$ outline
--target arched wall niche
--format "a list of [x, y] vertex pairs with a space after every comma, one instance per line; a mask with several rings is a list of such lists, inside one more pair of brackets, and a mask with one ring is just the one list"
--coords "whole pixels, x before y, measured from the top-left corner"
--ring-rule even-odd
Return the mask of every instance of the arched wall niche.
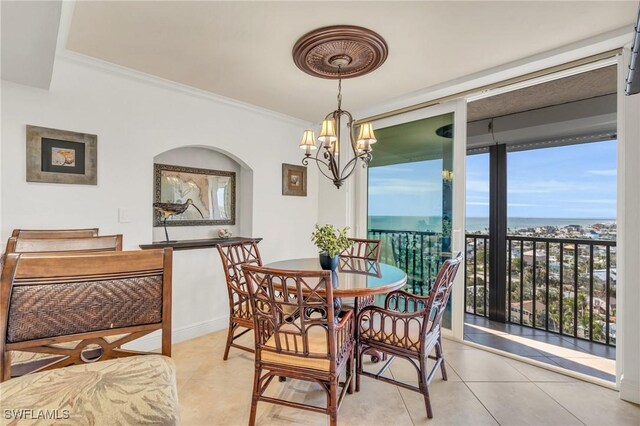
[[[202, 226], [178, 226], [168, 227], [169, 237], [173, 240], [182, 240], [212, 238], [218, 237], [218, 231], [223, 228], [230, 230], [234, 236], [252, 236], [253, 210], [252, 202], [253, 198], [253, 172], [249, 165], [236, 156], [223, 150], [208, 146], [194, 145], [188, 145], [179, 147], [160, 153], [154, 157], [154, 163], [234, 172], [236, 173], [236, 225]], [[163, 227], [153, 227], [153, 241], [163, 241], [165, 237]]]

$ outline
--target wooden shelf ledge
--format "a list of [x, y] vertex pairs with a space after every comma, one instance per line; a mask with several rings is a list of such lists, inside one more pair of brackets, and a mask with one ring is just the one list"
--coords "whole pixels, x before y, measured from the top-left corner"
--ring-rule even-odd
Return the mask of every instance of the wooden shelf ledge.
[[207, 239], [185, 240], [180, 240], [167, 242], [165, 241], [154, 242], [150, 244], [142, 244], [138, 246], [142, 249], [155, 249], [168, 247], [172, 247], [175, 251], [182, 250], [189, 250], [207, 248], [212, 248], [222, 244], [239, 242], [250, 241], [260, 242], [263, 238], [232, 237], [230, 238], [215, 238]]

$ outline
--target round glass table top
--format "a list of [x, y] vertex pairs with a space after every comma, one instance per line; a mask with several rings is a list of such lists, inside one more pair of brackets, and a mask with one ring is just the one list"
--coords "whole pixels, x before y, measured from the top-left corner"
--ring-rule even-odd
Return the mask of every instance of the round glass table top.
[[[347, 258], [340, 258], [338, 268], [332, 277], [334, 288], [333, 292], [336, 297], [360, 297], [378, 294], [384, 294], [403, 287], [407, 280], [407, 276], [405, 272], [395, 266], [365, 259]], [[286, 260], [265, 264], [264, 267], [277, 269], [288, 270], [317, 271], [321, 269], [318, 257]]]

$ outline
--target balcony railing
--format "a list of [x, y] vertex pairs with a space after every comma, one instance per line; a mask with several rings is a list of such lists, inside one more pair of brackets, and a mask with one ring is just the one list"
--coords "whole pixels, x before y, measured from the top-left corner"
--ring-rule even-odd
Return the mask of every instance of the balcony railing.
[[[616, 341], [616, 241], [576, 239], [544, 238], [521, 236], [507, 236], [507, 318], [509, 322], [551, 332], [614, 346]], [[489, 235], [466, 234], [465, 299], [466, 312], [483, 316], [488, 315], [488, 296], [491, 286], [489, 279]]]
[[449, 254], [443, 255], [443, 247], [447, 248], [451, 242], [440, 233], [417, 231], [398, 231], [392, 230], [370, 229], [368, 233], [370, 238], [382, 240], [381, 262], [395, 265], [406, 272], [408, 277], [407, 284], [407, 290], [417, 295], [427, 295], [442, 263], [448, 258]]

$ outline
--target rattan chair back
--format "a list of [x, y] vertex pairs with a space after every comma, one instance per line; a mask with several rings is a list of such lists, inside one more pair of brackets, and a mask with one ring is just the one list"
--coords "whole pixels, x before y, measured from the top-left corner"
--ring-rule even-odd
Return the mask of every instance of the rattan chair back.
[[93, 237], [99, 236], [99, 228], [82, 228], [80, 229], [69, 229], [47, 230], [36, 230], [14, 229], [12, 233], [12, 237], [21, 238], [70, 238]]
[[260, 359], [263, 352], [271, 352], [282, 355], [312, 358], [329, 361], [331, 371], [335, 371], [337, 356], [334, 338], [330, 338], [335, 332], [333, 297], [330, 271], [288, 271], [242, 265], [250, 287], [249, 294], [254, 315], [254, 328], [256, 348], [256, 359]]
[[[241, 266], [245, 264], [261, 266], [262, 262], [258, 247], [256, 241], [243, 241], [226, 244], [221, 244], [217, 246], [225, 275], [228, 294], [230, 315], [227, 341], [225, 351], [223, 357], [224, 361], [228, 358], [229, 350], [232, 346], [245, 351], [253, 352], [253, 349], [233, 342], [249, 330], [253, 328], [253, 316], [249, 298], [247, 282]], [[247, 329], [237, 334], [238, 327]]]
[[452, 290], [457, 271], [463, 261], [462, 253], [458, 253], [456, 257], [445, 261], [439, 272], [429, 296], [426, 309], [429, 314], [429, 321], [425, 321], [426, 330], [428, 334], [441, 326], [443, 316], [449, 300]]
[[[11, 378], [9, 351], [15, 350], [60, 355], [55, 360], [36, 371], [95, 361], [95, 357], [88, 360], [85, 350], [89, 345], [99, 346], [99, 360], [142, 354], [143, 352], [123, 350], [121, 346], [156, 330], [162, 330], [162, 354], [171, 356], [171, 296], [172, 249], [156, 250], [104, 253], [7, 254], [0, 284], [0, 353], [2, 370], [0, 380]], [[76, 342], [72, 347], [68, 347], [69, 342]], [[121, 336], [113, 340], [106, 337]]]
[[375, 261], [379, 261], [382, 244], [381, 240], [350, 238], [348, 239], [353, 243], [349, 248], [340, 253], [341, 257], [364, 259]]

